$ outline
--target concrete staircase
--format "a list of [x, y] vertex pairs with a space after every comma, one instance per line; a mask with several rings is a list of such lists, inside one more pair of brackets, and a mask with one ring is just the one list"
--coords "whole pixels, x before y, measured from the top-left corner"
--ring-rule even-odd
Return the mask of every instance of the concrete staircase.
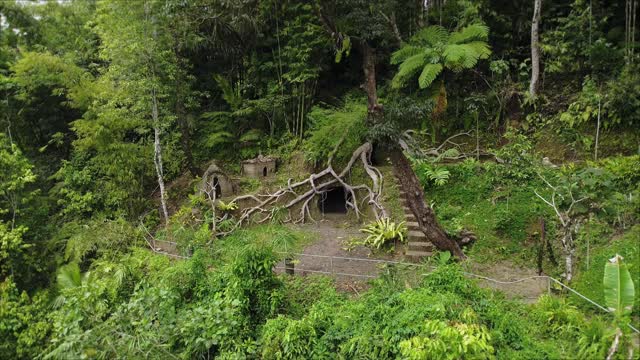
[[[408, 206], [405, 190], [400, 187], [400, 197], [403, 207], [405, 222], [408, 231], [407, 235], [408, 241], [408, 247], [405, 256], [411, 261], [417, 262], [426, 257], [431, 256], [434, 249], [433, 245], [422, 231], [420, 231], [418, 223], [414, 215]], [[400, 181], [396, 182], [400, 185]]]

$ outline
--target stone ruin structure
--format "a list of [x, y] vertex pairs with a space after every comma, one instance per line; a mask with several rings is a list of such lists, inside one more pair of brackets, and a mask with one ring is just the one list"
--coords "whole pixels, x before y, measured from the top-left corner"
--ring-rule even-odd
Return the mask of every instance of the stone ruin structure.
[[235, 194], [235, 186], [231, 179], [219, 168], [215, 162], [212, 162], [203, 175], [200, 187], [200, 192], [206, 192], [214, 188], [216, 197], [218, 199], [224, 197], [230, 196]]
[[273, 174], [276, 172], [276, 159], [271, 157], [266, 157], [258, 154], [258, 157], [253, 159], [246, 160], [242, 162], [242, 170], [244, 175], [247, 176], [257, 178], [263, 178]]

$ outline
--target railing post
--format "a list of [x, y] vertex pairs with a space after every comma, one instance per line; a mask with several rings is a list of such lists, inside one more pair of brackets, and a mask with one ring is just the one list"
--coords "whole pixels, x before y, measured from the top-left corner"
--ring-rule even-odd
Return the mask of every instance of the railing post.
[[286, 274], [290, 275], [294, 275], [295, 271], [294, 266], [294, 264], [291, 258], [285, 258], [284, 263], [285, 261], [285, 270]]
[[330, 271], [333, 276], [334, 273], [333, 260], [333, 256], [331, 256], [330, 259]]

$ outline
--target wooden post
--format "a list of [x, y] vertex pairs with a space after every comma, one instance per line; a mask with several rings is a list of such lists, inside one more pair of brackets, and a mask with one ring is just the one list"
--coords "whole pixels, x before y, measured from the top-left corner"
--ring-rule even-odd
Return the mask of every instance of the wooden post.
[[290, 258], [285, 258], [284, 263], [285, 261], [285, 270], [286, 274], [290, 275], [294, 275], [294, 273], [295, 273], [293, 260]]

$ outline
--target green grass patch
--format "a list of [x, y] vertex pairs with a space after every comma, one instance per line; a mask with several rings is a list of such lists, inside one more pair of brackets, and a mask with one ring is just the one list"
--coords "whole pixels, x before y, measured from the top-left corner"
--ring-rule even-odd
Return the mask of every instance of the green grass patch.
[[[640, 235], [640, 225], [636, 225], [619, 237], [601, 246], [594, 248], [591, 252], [588, 266], [584, 258], [580, 263], [580, 268], [573, 285], [575, 289], [589, 298], [602, 305], [604, 304], [604, 299], [603, 282], [605, 265], [608, 260], [617, 254], [622, 256], [629, 269], [636, 288], [633, 314], [636, 316], [640, 315], [640, 247], [639, 243]], [[596, 309], [595, 307], [587, 303], [580, 298], [574, 297], [573, 301], [582, 307]]]

